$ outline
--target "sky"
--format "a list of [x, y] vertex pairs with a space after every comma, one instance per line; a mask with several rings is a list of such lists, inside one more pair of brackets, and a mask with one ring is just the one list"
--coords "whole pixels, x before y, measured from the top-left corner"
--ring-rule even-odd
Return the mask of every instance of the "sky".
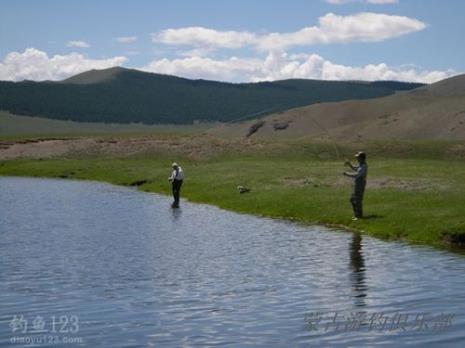
[[465, 46], [462, 41], [465, 34], [465, 1], [459, 0], [199, 0], [133, 0], [129, 1], [107, 0], [67, 0], [0, 0], [0, 80], [60, 80], [84, 71], [120, 66], [151, 72], [188, 77], [233, 82], [250, 82], [296, 78], [335, 80], [398, 80], [430, 83], [465, 72]]

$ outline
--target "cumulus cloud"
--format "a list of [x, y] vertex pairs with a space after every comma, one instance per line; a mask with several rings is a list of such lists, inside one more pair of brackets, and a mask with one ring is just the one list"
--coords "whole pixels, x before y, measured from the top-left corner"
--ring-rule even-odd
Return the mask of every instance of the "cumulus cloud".
[[136, 41], [137, 41], [137, 36], [125, 36], [121, 37], [118, 37], [114, 38], [114, 40], [120, 43], [125, 43], [123, 44], [132, 43]]
[[182, 51], [179, 52], [179, 55], [185, 57], [206, 57], [212, 54], [214, 50], [215, 49], [205, 47], [203, 48], [195, 48], [190, 50]]
[[223, 60], [217, 60], [206, 57], [190, 57], [170, 60], [165, 58], [153, 61], [140, 69], [145, 71], [180, 76], [197, 79], [197, 78], [226, 81], [236, 81], [246, 79], [246, 76], [252, 77], [260, 73], [260, 68], [263, 62], [259, 59], [251, 58], [241, 58], [233, 57]]
[[[276, 80], [292, 78], [335, 80], [394, 80], [432, 83], [457, 74], [452, 70], [441, 71], [435, 70], [423, 70], [413, 66], [403, 67], [393, 67], [384, 63], [370, 64], [362, 66], [352, 66], [335, 63], [316, 54], [289, 54], [283, 51], [272, 51], [261, 58], [255, 57], [233, 57], [225, 59], [215, 59], [211, 57], [197, 56], [170, 59], [164, 58], [153, 61], [138, 69], [146, 71], [181, 76], [189, 78], [198, 78], [234, 82], [252, 82]], [[0, 80], [20, 81], [25, 79], [32, 80], [60, 80], [91, 69], [103, 69], [121, 65], [128, 59], [123, 56], [112, 57], [107, 59], [90, 59], [78, 53], [49, 56], [44, 52], [34, 48], [28, 48], [23, 53], [13, 52], [8, 54], [0, 64]]]
[[427, 26], [419, 20], [401, 16], [373, 13], [362, 13], [346, 16], [340, 16], [330, 13], [319, 18], [319, 25], [311, 27], [304, 28], [296, 32], [283, 34], [279, 33], [273, 33], [266, 36], [260, 40], [259, 47], [265, 49], [283, 48], [293, 46], [305, 46], [317, 44], [343, 43], [354, 42], [377, 42], [422, 30]]
[[219, 31], [202, 27], [184, 27], [186, 28], [172, 29], [167, 29], [160, 32], [152, 34], [152, 41], [172, 45], [179, 45], [202, 46], [224, 48], [237, 48], [256, 43], [256, 35], [248, 32], [228, 31]]
[[[320, 17], [317, 25], [306, 27], [296, 31], [287, 33], [257, 33], [245, 31], [223, 31], [202, 27], [188, 27], [173, 29], [168, 29], [152, 34], [152, 41], [156, 43], [175, 46], [184, 46], [190, 49], [179, 52], [180, 57], [175, 59], [163, 59], [155, 60], [143, 67], [144, 70], [195, 78], [203, 78], [230, 81], [258, 81], [291, 78], [307, 78], [345, 80], [349, 79], [372, 80], [400, 80], [430, 82], [449, 76], [450, 72], [430, 71], [422, 71], [410, 68], [393, 68], [383, 63], [354, 67], [336, 64], [317, 55], [289, 55], [285, 53], [286, 49], [323, 44], [362, 42], [378, 42], [423, 30], [427, 26], [422, 21], [404, 16], [367, 12], [350, 15], [342, 16], [330, 13]], [[262, 52], [269, 52], [265, 58], [242, 58], [214, 59], [211, 53], [217, 49], [236, 49], [245, 47], [254, 48]], [[331, 3], [338, 4], [357, 1], [375, 4], [398, 2], [397, 0], [326, 0]]]
[[28, 48], [23, 53], [15, 52], [9, 53], [0, 64], [0, 80], [18, 81], [27, 79], [30, 80], [60, 80], [79, 73], [92, 69], [103, 69], [115, 66], [120, 66], [128, 59], [123, 56], [118, 56], [106, 59], [90, 59], [78, 53], [73, 53], [65, 55], [55, 55], [51, 58], [44, 52], [34, 48]]
[[391, 67], [384, 63], [364, 65], [356, 67], [333, 63], [316, 54], [304, 54], [290, 55], [284, 52], [270, 52], [264, 59], [252, 58], [240, 58], [234, 57], [222, 60], [217, 60], [205, 57], [193, 57], [170, 60], [166, 59], [156, 60], [141, 68], [142, 70], [159, 73], [176, 75], [191, 78], [201, 78], [225, 81], [242, 82], [251, 82], [296, 78], [333, 80], [364, 80], [368, 81], [381, 80], [391, 80], [432, 83], [455, 74], [455, 71], [435, 71], [421, 70], [410, 67], [406, 68], [399, 68]]
[[67, 43], [67, 47], [78, 48], [89, 48], [90, 46], [87, 42], [78, 40], [76, 41], [70, 41]]
[[[294, 32], [282, 33], [257, 34], [244, 31], [221, 31], [200, 27], [190, 27], [175, 29], [167, 29], [152, 35], [152, 41], [169, 45], [183, 45], [196, 47], [219, 48], [238, 48], [246, 46], [250, 46], [265, 50], [273, 50], [296, 46], [309, 46], [317, 44], [323, 44], [357, 42], [375, 42], [397, 37], [422, 30], [426, 27], [426, 24], [416, 19], [402, 16], [366, 12], [345, 16], [340, 16], [330, 13], [319, 18], [317, 26], [306, 27]], [[386, 1], [384, 0], [370, 0], [374, 1]]]
[[326, 0], [324, 1], [330, 4], [334, 4], [338, 5], [356, 2], [379, 5], [384, 4], [393, 4], [398, 3], [398, 0]]

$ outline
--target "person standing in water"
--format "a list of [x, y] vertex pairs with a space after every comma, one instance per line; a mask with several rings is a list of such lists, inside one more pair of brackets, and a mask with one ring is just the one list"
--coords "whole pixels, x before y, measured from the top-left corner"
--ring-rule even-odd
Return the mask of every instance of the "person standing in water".
[[172, 184], [172, 192], [174, 200], [171, 206], [173, 208], [179, 208], [180, 192], [184, 177], [184, 174], [182, 169], [178, 164], [174, 162], [172, 165], [172, 173], [170, 177], [168, 179]]
[[363, 217], [363, 200], [366, 184], [366, 180], [367, 176], [368, 168], [366, 161], [366, 154], [363, 152], [358, 152], [355, 156], [358, 162], [358, 166], [355, 166], [348, 160], [344, 163], [351, 168], [353, 172], [344, 172], [343, 174], [354, 179], [354, 183], [353, 190], [350, 200], [353, 208], [354, 215], [353, 220], [357, 220]]

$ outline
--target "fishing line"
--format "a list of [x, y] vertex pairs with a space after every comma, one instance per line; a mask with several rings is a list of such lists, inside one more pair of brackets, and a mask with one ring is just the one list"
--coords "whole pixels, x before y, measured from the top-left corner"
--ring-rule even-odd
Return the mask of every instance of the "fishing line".
[[335, 140], [331, 135], [327, 129], [322, 126], [315, 120], [313, 116], [309, 115], [310, 118], [313, 122], [328, 138], [332, 144], [334, 148], [337, 158], [345, 160], [345, 158], [344, 154], [341, 150], [339, 146]]
[[257, 112], [252, 113], [240, 118], [233, 120], [232, 123], [240, 122], [241, 121], [250, 119], [257, 116], [271, 114], [274, 112], [272, 111], [276, 111], [280, 110], [280, 108], [274, 107], [273, 108], [269, 108], [261, 110]]

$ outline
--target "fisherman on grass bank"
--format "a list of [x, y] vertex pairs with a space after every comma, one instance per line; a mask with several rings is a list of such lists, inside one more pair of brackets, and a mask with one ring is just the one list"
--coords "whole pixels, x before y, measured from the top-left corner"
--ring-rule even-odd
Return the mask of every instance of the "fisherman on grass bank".
[[172, 185], [172, 192], [174, 200], [171, 206], [173, 208], [179, 208], [180, 192], [184, 177], [183, 171], [181, 167], [176, 163], [174, 162], [172, 165], [172, 173], [168, 180], [171, 181]]
[[365, 189], [368, 167], [366, 161], [366, 154], [363, 152], [358, 152], [355, 156], [358, 162], [358, 166], [354, 166], [348, 159], [344, 164], [348, 166], [354, 171], [352, 172], [344, 172], [343, 174], [354, 179], [354, 183], [353, 190], [350, 200], [353, 208], [354, 215], [353, 220], [357, 220], [363, 217], [363, 210], [362, 206], [364, 193]]

